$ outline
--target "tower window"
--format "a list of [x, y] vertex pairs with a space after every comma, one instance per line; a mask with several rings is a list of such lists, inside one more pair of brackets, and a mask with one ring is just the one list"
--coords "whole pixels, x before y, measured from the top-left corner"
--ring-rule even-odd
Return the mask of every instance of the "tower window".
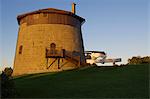
[[19, 48], [19, 54], [22, 54], [23, 45], [22, 47], [22, 44]]
[[56, 44], [55, 43], [51, 43], [50, 46], [50, 53], [52, 54], [56, 54], [57, 53], [56, 50]]
[[51, 49], [55, 49], [56, 48], [56, 44], [55, 43], [51, 43], [50, 46]]

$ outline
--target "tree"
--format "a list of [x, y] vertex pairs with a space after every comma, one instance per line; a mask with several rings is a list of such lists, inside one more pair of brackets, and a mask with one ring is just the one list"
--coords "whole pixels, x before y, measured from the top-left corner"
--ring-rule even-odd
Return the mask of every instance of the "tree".
[[136, 56], [133, 57], [130, 59], [128, 59], [128, 64], [141, 64], [150, 63], [150, 57], [149, 56], [143, 57], [138, 57], [140, 56], [134, 57]]
[[1, 90], [1, 97], [4, 98], [11, 98], [15, 97], [16, 94], [14, 86], [14, 82], [13, 82], [12, 78], [11, 74], [12, 76], [13, 70], [10, 68], [6, 67], [4, 70], [3, 72], [2, 70], [1, 79], [1, 87], [2, 85]]

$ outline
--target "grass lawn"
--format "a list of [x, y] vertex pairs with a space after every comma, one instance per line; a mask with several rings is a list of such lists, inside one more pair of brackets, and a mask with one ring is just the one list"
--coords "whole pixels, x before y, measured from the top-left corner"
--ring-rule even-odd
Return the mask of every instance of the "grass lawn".
[[148, 65], [129, 65], [131, 66], [117, 67], [92, 67], [85, 69], [76, 70], [59, 72], [60, 73], [50, 73], [40, 74], [28, 75], [20, 77], [14, 79], [15, 85], [18, 92], [18, 97], [27, 98], [148, 98], [149, 96], [149, 79], [148, 75], [149, 67]]

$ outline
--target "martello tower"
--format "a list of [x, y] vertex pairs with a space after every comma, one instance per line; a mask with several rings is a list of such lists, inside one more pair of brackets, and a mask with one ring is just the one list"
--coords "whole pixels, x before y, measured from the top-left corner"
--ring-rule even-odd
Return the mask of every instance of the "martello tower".
[[84, 48], [83, 43], [81, 28], [81, 26], [85, 21], [85, 19], [81, 18], [82, 17], [76, 15], [75, 10], [75, 5], [73, 2], [72, 7], [72, 12], [61, 10], [56, 9], [52, 8], [42, 9], [36, 11], [23, 14], [18, 16], [17, 18], [19, 26], [19, 29], [17, 43], [15, 58], [14, 63], [14, 75], [28, 74], [35, 73], [54, 71], [60, 71], [75, 68], [77, 68], [85, 64]]

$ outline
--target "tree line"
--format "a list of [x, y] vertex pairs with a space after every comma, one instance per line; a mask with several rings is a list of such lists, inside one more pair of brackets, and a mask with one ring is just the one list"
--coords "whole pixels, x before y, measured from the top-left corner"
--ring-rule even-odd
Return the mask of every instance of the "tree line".
[[150, 56], [141, 57], [139, 56], [134, 56], [130, 59], [128, 59], [128, 64], [134, 64], [132, 65], [141, 64], [150, 64]]

